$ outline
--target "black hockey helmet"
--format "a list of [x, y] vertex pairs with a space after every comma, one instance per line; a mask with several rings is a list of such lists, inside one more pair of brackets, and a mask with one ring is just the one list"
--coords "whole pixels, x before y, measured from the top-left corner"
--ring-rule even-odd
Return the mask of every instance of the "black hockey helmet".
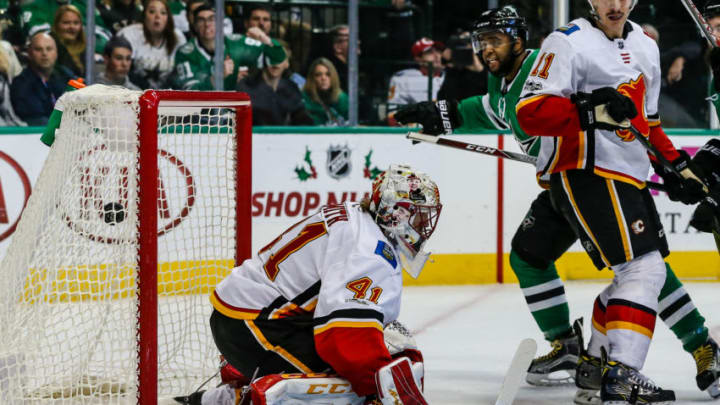
[[501, 8], [490, 9], [482, 13], [479, 19], [473, 25], [471, 37], [472, 39], [473, 49], [476, 54], [482, 53], [482, 48], [480, 44], [482, 35], [494, 32], [501, 32], [509, 36], [514, 40], [518, 38], [522, 38], [526, 46], [528, 39], [528, 26], [525, 18], [520, 16], [515, 7], [507, 5]]
[[720, 16], [720, 0], [709, 0], [705, 5], [703, 12], [703, 17], [707, 20], [715, 17]]

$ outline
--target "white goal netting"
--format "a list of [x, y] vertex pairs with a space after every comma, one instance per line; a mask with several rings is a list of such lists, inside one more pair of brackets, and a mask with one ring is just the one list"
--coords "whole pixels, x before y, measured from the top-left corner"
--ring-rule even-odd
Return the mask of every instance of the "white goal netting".
[[158, 230], [153, 236], [158, 242], [158, 394], [163, 397], [190, 393], [217, 371], [218, 358], [207, 323], [211, 309], [207, 295], [233, 266], [235, 254], [235, 153], [237, 147], [234, 109], [198, 107], [175, 102], [172, 107], [158, 107], [158, 173], [141, 172], [138, 164], [140, 100], [142, 93], [104, 86], [92, 86], [65, 96], [63, 117], [53, 145], [0, 269], [0, 404], [135, 404], [138, 390], [138, 308], [137, 289], [139, 216], [150, 214], [138, 210], [138, 184], [150, 176], [158, 177]]

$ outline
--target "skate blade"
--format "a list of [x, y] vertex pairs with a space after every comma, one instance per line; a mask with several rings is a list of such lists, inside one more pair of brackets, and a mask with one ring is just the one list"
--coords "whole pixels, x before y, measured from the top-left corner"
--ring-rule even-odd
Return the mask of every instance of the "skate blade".
[[549, 374], [537, 374], [527, 373], [526, 382], [531, 385], [538, 386], [554, 386], [571, 385], [575, 383], [574, 369], [572, 374], [564, 369], [559, 371], [556, 371]]
[[716, 399], [720, 398], [720, 385], [718, 381], [716, 380], [713, 384], [706, 389], [706, 391], [709, 395], [711, 398]]
[[579, 405], [602, 405], [602, 402], [599, 396], [599, 390], [578, 389], [573, 400], [574, 404]]
[[[638, 403], [633, 404], [627, 401], [604, 401], [606, 402], [602, 402], [602, 405], [637, 405]], [[652, 405], [670, 405], [675, 404], [675, 401], [665, 401], [661, 402], [652, 402]]]

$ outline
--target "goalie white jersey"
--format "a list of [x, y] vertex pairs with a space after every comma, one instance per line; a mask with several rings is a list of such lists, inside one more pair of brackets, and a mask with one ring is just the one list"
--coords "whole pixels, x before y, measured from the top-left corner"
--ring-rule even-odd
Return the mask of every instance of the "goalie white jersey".
[[[639, 115], [631, 121], [644, 136], [649, 136], [651, 126], [659, 126], [658, 111], [658, 101], [661, 83], [659, 52], [656, 43], [636, 24], [628, 21], [622, 38], [610, 39], [589, 21], [581, 18], [554, 32], [545, 39], [535, 66], [527, 80], [517, 110], [548, 96], [558, 96], [568, 98], [579, 92], [590, 93], [598, 88], [610, 86], [634, 100]], [[601, 176], [631, 183], [641, 188], [648, 174], [650, 161], [645, 150], [629, 131], [612, 131], [595, 129], [595, 135], [582, 131], [575, 136], [542, 136], [537, 165], [538, 175], [576, 169], [591, 170]], [[558, 111], [558, 115], [571, 114], [567, 111]]]
[[317, 213], [296, 224], [238, 267], [219, 284], [211, 296], [212, 303], [216, 310], [229, 317], [239, 319], [276, 319], [292, 317], [312, 321], [316, 335], [335, 327], [374, 327], [381, 331], [384, 325], [395, 320], [399, 314], [402, 285], [402, 270], [393, 247], [370, 216], [354, 203], [344, 203], [343, 205], [325, 206]]

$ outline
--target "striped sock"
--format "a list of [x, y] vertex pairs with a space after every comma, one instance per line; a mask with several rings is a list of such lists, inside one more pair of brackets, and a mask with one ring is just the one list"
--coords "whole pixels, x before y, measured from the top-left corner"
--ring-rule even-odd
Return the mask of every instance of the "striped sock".
[[510, 255], [510, 264], [518, 279], [525, 298], [533, 317], [547, 340], [551, 341], [568, 334], [572, 331], [569, 318], [569, 310], [562, 280], [558, 276], [556, 268], [553, 263], [545, 269], [540, 269], [532, 266], [520, 258], [513, 250]]
[[661, 291], [658, 299], [659, 303], [658, 310], [659, 316], [683, 344], [683, 349], [689, 353], [691, 353], [707, 341], [708, 335], [708, 330], [705, 324], [705, 319], [699, 312], [693, 303], [689, 295], [681, 283], [672, 270], [669, 264], [666, 263], [667, 274], [665, 283]]

